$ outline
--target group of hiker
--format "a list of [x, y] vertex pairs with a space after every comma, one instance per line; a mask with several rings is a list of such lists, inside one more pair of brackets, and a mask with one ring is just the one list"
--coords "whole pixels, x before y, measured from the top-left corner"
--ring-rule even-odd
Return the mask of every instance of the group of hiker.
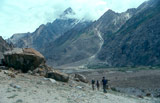
[[[106, 91], [108, 85], [108, 81], [109, 80], [105, 79], [105, 77], [103, 77], [101, 82], [103, 87], [103, 92], [106, 93], [107, 93], [107, 89]], [[92, 87], [92, 89], [95, 90], [95, 84], [97, 88], [98, 91], [100, 87], [100, 83], [97, 79], [97, 81], [93, 80], [91, 81]]]

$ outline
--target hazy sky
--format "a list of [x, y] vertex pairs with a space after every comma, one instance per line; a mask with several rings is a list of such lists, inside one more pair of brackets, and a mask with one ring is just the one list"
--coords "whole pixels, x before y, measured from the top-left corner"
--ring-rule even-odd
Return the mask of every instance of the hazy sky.
[[4, 36], [2, 37], [6, 39], [15, 33], [19, 33], [32, 32], [40, 25], [49, 22], [51, 22], [61, 14], [66, 8], [71, 7], [75, 12], [77, 17], [80, 18], [84, 18], [87, 20], [94, 20], [98, 19], [101, 15], [109, 9], [111, 9], [117, 12], [122, 12], [128, 9], [129, 8], [134, 8], [138, 6], [146, 0], [0, 0], [0, 36]]

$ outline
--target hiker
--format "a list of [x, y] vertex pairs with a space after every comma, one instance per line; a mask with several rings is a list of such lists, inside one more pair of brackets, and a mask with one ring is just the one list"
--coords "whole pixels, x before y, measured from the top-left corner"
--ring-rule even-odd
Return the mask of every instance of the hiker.
[[94, 91], [95, 80], [92, 80], [92, 88]]
[[97, 80], [96, 84], [97, 88], [97, 90], [99, 90], [100, 84], [98, 80]]
[[102, 80], [103, 88], [103, 92], [106, 93], [108, 92], [106, 90], [108, 81], [107, 78], [106, 80], [104, 76]]

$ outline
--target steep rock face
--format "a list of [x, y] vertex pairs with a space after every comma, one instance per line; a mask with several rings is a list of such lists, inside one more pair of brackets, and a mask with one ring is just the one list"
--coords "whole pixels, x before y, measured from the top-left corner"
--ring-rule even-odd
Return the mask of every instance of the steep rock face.
[[106, 35], [111, 34], [115, 32], [120, 29], [123, 24], [135, 14], [136, 10], [137, 9], [132, 8], [134, 9], [129, 9], [125, 12], [121, 13], [117, 13], [111, 10], [109, 10], [96, 21], [93, 26], [97, 28], [101, 33]]
[[159, 0], [150, 0], [152, 1], [146, 2], [139, 7], [135, 15], [131, 18], [123, 25], [119, 31], [111, 35], [106, 37], [105, 42], [103, 46], [103, 48], [99, 54], [99, 59], [103, 60], [109, 63], [110, 66], [125, 66], [130, 65], [128, 66], [141, 65], [160, 65], [160, 56], [159, 51], [160, 49], [159, 45], [160, 28], [160, 18], [159, 20], [160, 12], [160, 6]]

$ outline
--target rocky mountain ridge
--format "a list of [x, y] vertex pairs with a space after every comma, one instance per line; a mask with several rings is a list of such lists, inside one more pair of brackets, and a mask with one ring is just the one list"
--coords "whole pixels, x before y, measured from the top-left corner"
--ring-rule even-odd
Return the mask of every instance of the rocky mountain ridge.
[[[110, 10], [109, 10], [99, 19], [93, 23], [91, 25], [80, 31], [79, 32], [77, 28], [72, 29], [68, 32], [66, 33], [55, 41], [57, 43], [51, 43], [56, 45], [49, 46], [51, 47], [45, 49], [47, 54], [43, 54], [50, 60], [48, 60], [50, 65], [57, 66], [62, 65], [66, 66], [66, 64], [70, 66], [74, 65], [78, 66], [91, 64], [97, 62], [98, 62], [97, 57], [98, 52], [100, 51], [104, 41], [104, 36], [112, 33], [116, 31], [134, 14], [135, 10], [133, 8], [131, 11], [131, 9], [123, 13], [115, 13], [114, 11]], [[48, 51], [52, 51], [52, 55], [48, 53], [47, 52]]]
[[160, 61], [159, 56], [159, 51], [158, 53], [159, 47], [159, 38], [158, 40], [160, 32], [159, 25], [159, 20], [158, 18], [160, 14], [160, 8], [159, 4], [160, 4], [159, 0], [152, 0], [147, 2], [146, 1], [145, 5], [143, 4], [139, 7], [135, 15], [126, 22], [116, 33], [111, 35], [110, 38], [108, 35], [106, 38], [103, 48], [99, 54], [99, 58], [102, 60], [108, 61], [111, 66], [127, 66], [146, 65], [144, 66], [150, 65], [154, 66], [159, 65]]
[[68, 15], [75, 15], [74, 11], [70, 8], [67, 8], [62, 14], [62, 15], [51, 23], [47, 23], [46, 25], [43, 24], [38, 27], [33, 33], [24, 33], [14, 34], [11, 38], [6, 41], [11, 42], [17, 47], [22, 48], [28, 48], [30, 47], [35, 49], [43, 53], [44, 49], [52, 42], [69, 30], [71, 29], [80, 22], [78, 19], [73, 18], [69, 18]]

